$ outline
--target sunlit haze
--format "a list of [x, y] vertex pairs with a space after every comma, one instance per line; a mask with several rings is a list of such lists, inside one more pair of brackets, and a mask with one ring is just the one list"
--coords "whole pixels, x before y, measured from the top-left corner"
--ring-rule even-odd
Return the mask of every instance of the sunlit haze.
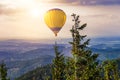
[[[53, 39], [55, 38], [54, 34], [47, 26], [44, 21], [44, 14], [50, 9], [55, 8], [59, 8], [63, 10], [66, 14], [67, 16], [67, 20], [65, 24], [59, 33], [57, 38], [70, 38], [71, 36], [70, 30], [73, 24], [71, 14], [74, 13], [75, 13], [81, 16], [80, 17], [81, 23], [86, 23], [88, 24], [84, 31], [80, 32], [83, 34], [87, 34], [90, 37], [103, 37], [116, 36], [120, 36], [120, 23], [119, 25], [120, 18], [120, 14], [119, 16], [120, 10], [120, 6], [116, 1], [116, 4], [108, 3], [106, 4], [98, 3], [97, 0], [94, 2], [91, 0], [87, 2], [83, 2], [83, 0], [69, 0], [71, 1], [65, 0], [23, 0], [0, 0], [0, 39], [45, 39], [43, 38], [51, 39], [49, 38]], [[100, 1], [105, 1], [103, 0], [102, 0]]]

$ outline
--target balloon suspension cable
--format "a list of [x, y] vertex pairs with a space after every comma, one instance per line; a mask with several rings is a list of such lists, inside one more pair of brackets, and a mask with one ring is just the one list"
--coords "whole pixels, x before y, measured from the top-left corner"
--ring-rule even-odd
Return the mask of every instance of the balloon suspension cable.
[[57, 42], [55, 40], [55, 46], [57, 46]]
[[55, 37], [57, 37], [57, 33], [55, 33]]
[[57, 44], [57, 33], [55, 33], [55, 44]]

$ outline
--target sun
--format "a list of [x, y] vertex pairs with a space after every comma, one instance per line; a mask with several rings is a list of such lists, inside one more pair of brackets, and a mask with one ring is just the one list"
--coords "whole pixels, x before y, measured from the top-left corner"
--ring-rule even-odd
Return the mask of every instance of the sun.
[[41, 12], [39, 9], [35, 8], [34, 8], [30, 10], [29, 11], [30, 16], [35, 17], [39, 17]]

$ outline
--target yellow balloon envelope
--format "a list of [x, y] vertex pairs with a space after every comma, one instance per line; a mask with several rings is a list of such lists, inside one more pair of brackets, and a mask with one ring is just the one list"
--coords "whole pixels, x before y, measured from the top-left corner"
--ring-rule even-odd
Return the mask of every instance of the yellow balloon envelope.
[[60, 9], [56, 8], [52, 9], [49, 9], [51, 10], [47, 11], [44, 17], [45, 22], [50, 29], [54, 32], [55, 36], [57, 36], [57, 34], [61, 29], [65, 23], [66, 21], [66, 15], [64, 11]]

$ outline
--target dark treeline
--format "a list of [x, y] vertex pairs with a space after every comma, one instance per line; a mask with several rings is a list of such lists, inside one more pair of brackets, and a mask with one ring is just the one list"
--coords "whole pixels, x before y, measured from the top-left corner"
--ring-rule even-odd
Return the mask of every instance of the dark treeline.
[[0, 65], [0, 80], [10, 80], [7, 76], [7, 70], [6, 66], [4, 62], [3, 61]]

